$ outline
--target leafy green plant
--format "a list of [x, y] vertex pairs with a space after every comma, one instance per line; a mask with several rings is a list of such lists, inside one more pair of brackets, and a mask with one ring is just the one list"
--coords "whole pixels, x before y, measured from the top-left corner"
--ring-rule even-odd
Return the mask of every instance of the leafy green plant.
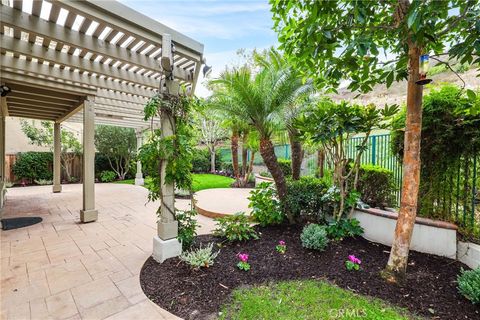
[[[197, 173], [205, 173], [210, 172], [211, 164], [210, 154], [209, 149], [202, 148], [204, 149], [196, 148], [192, 155], [192, 172]], [[220, 151], [216, 149], [215, 163], [215, 167], [221, 169], [223, 164], [221, 158]]]
[[312, 177], [305, 176], [300, 178], [299, 180], [287, 180], [287, 195], [283, 204], [284, 210], [289, 210], [296, 219], [301, 218], [305, 218], [309, 220], [313, 220], [320, 221], [323, 217], [322, 210], [325, 202], [322, 198], [328, 187], [324, 180]]
[[23, 153], [18, 153], [16, 160], [12, 168], [12, 170], [17, 179], [23, 179], [27, 180], [31, 183], [35, 180], [52, 180], [53, 176], [51, 169], [53, 162], [53, 157], [52, 153], [48, 152], [25, 152]]
[[362, 227], [360, 226], [360, 222], [356, 219], [342, 219], [338, 221], [333, 221], [326, 226], [326, 231], [329, 238], [333, 240], [341, 240], [345, 238], [358, 236], [362, 235], [364, 231]]
[[216, 236], [226, 238], [226, 240], [230, 242], [257, 239], [259, 238], [255, 229], [251, 226], [247, 216], [243, 212], [239, 212], [234, 215], [228, 216], [223, 217], [215, 219], [217, 226], [213, 233]]
[[215, 258], [219, 255], [220, 250], [213, 252], [213, 247], [214, 243], [211, 243], [202, 249], [201, 245], [200, 248], [185, 252], [184, 251], [180, 257], [180, 261], [181, 260], [188, 264], [194, 269], [207, 268], [213, 265]]
[[181, 242], [183, 250], [189, 249], [193, 243], [197, 234], [196, 231], [198, 225], [196, 220], [194, 218], [198, 213], [194, 210], [190, 210], [186, 211], [176, 211], [176, 219], [178, 222], [178, 234], [177, 239]]
[[267, 171], [263, 171], [258, 174], [262, 177], [266, 177], [270, 178], [273, 176], [270, 174], [271, 173]]
[[325, 226], [323, 226], [316, 224], [309, 224], [304, 227], [300, 237], [302, 244], [304, 248], [317, 250], [322, 251], [326, 248], [329, 242]]
[[281, 169], [285, 177], [291, 177], [292, 175], [292, 161], [287, 159], [278, 159], [278, 164], [280, 165], [280, 169]]
[[250, 197], [248, 198], [250, 201], [249, 208], [252, 208], [252, 217], [262, 226], [264, 226], [282, 223], [285, 217], [282, 211], [282, 207], [280, 202], [278, 199], [274, 185], [271, 183], [265, 182], [261, 182], [255, 189], [250, 192]]
[[103, 171], [100, 175], [100, 180], [105, 183], [112, 182], [114, 181], [117, 176], [117, 175], [115, 172], [107, 170], [108, 171]]
[[38, 180], [34, 180], [34, 182], [38, 185], [51, 185], [53, 183], [52, 180], [42, 179]]
[[[348, 202], [354, 200], [352, 190], [357, 190], [360, 163], [363, 152], [366, 150], [369, 137], [373, 129], [385, 129], [390, 126], [389, 121], [398, 110], [398, 106], [394, 105], [390, 106], [386, 105], [383, 109], [378, 109], [373, 105], [362, 106], [345, 102], [336, 103], [329, 99], [324, 98], [314, 102], [311, 106], [305, 110], [295, 123], [303, 141], [308, 144], [321, 147], [332, 162], [334, 167], [333, 174], [333, 184], [338, 195], [338, 205], [333, 206], [333, 217], [338, 220], [347, 212], [352, 212], [356, 205]], [[347, 152], [348, 142], [351, 137], [359, 133], [363, 134], [361, 141], [356, 147], [352, 159], [348, 159]]]
[[393, 206], [395, 202], [395, 197], [394, 193], [396, 189], [393, 172], [392, 171], [379, 166], [369, 165], [361, 165], [359, 172], [359, 178], [357, 188], [358, 191], [361, 195], [361, 199], [366, 203], [372, 207], [378, 207], [383, 209], [386, 207]]
[[474, 304], [480, 304], [480, 267], [476, 268], [476, 269], [467, 271], [462, 269], [460, 274], [457, 278], [458, 285], [458, 289], [462, 295], [463, 295], [468, 299]]

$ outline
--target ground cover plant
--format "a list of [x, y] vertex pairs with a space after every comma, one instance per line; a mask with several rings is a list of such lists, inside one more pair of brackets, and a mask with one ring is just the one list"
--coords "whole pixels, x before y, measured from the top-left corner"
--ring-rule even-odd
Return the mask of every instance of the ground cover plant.
[[374, 299], [359, 295], [347, 290], [342, 289], [325, 281], [301, 280], [272, 283], [251, 287], [236, 289], [232, 294], [232, 301], [222, 308], [220, 319], [337, 319], [380, 319], [384, 320], [397, 319], [411, 319], [408, 312], [397, 307], [393, 307], [379, 299]]
[[462, 270], [460, 275], [459, 275], [457, 280], [458, 282], [458, 286], [460, 293], [464, 295], [464, 296], [475, 304], [480, 304], [480, 267], [476, 268], [478, 269], [472, 270]]
[[[193, 248], [203, 247], [212, 242], [221, 244], [220, 251], [212, 266], [195, 271], [175, 257], [160, 264], [151, 259], [147, 260], [140, 274], [141, 285], [146, 295], [161, 307], [183, 318], [208, 319], [216, 318], [224, 305], [232, 302], [230, 294], [236, 289], [254, 287], [280, 281], [301, 280], [326, 281], [346, 290], [344, 303], [350, 303], [352, 292], [359, 295], [382, 299], [387, 304], [408, 310], [410, 314], [431, 318], [452, 320], [465, 319], [479, 319], [480, 309], [468, 300], [458, 291], [457, 276], [465, 265], [453, 260], [436, 256], [411, 252], [409, 269], [405, 286], [401, 287], [386, 283], [379, 275], [388, 259], [389, 247], [370, 242], [362, 238], [347, 238], [341, 241], [331, 241], [323, 252], [303, 248], [300, 239], [302, 225], [284, 226], [255, 227], [260, 236], [259, 240], [227, 243], [223, 239], [210, 235], [198, 236]], [[351, 254], [361, 260], [361, 268], [357, 271], [346, 271], [345, 262]], [[247, 253], [250, 270], [246, 271], [238, 269], [239, 253]], [[281, 239], [289, 246], [284, 254], [279, 254], [275, 247]], [[315, 304], [309, 304], [306, 310], [315, 310]], [[296, 298], [303, 293], [291, 291]], [[290, 301], [291, 304], [300, 305], [301, 301]], [[321, 303], [320, 298], [314, 303]]]

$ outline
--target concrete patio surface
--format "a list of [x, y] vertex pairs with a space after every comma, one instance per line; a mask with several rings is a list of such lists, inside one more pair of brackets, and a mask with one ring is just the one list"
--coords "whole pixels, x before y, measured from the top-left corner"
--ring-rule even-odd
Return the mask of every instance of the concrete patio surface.
[[[52, 186], [25, 187], [8, 189], [4, 218], [23, 216], [41, 216], [44, 222], [29, 227], [1, 232], [1, 319], [143, 319], [179, 319], [173, 315], [154, 304], [144, 295], [139, 282], [139, 274], [143, 264], [152, 252], [152, 239], [156, 232], [156, 211], [159, 203], [146, 203], [147, 191], [144, 187], [122, 184], [96, 184], [96, 207], [99, 212], [98, 221], [86, 224], [79, 223], [79, 211], [82, 199], [82, 184], [63, 185], [62, 193], [52, 193]], [[215, 224], [208, 217], [198, 216], [200, 227], [198, 234], [210, 233]], [[177, 200], [177, 209], [189, 208], [189, 200]]]

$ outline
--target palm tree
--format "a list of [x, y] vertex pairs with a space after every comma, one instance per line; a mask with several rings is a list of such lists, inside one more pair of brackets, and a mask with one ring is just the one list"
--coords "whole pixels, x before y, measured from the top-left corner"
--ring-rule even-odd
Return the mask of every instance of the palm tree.
[[[272, 137], [281, 120], [282, 111], [286, 106], [290, 105], [306, 92], [308, 88], [289, 68], [277, 68], [265, 66], [256, 75], [247, 67], [224, 71], [219, 78], [212, 81], [217, 89], [213, 94], [219, 99], [225, 102], [221, 104], [227, 113], [243, 120], [255, 128], [259, 134], [260, 145], [259, 150], [265, 163], [275, 182], [278, 194], [281, 201], [285, 200], [287, 189], [286, 180], [275, 155]], [[293, 217], [288, 215], [289, 220], [293, 223]]]
[[[302, 94], [297, 95], [297, 99], [292, 100], [291, 103], [285, 104], [281, 111], [284, 122], [284, 126], [287, 131], [291, 149], [291, 157], [292, 179], [297, 181], [300, 177], [301, 165], [304, 155], [304, 153], [300, 139], [298, 130], [293, 126], [293, 122], [305, 107], [309, 104], [308, 95], [313, 92], [313, 83], [309, 80], [302, 85]], [[302, 83], [300, 76], [289, 66], [288, 62], [280, 52], [273, 48], [272, 48], [264, 54], [254, 54], [256, 64], [264, 68], [268, 68], [273, 69], [274, 72], [283, 72], [288, 73], [291, 80], [297, 85]]]

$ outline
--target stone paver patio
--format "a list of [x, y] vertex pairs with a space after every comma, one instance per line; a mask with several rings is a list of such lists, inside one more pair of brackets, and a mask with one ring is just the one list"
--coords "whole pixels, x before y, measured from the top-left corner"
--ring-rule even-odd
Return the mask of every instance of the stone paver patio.
[[[98, 221], [86, 224], [79, 223], [79, 211], [82, 199], [82, 185], [63, 185], [63, 193], [53, 194], [50, 186], [12, 188], [8, 190], [4, 218], [27, 215], [43, 217], [43, 223], [25, 228], [1, 232], [1, 319], [168, 319], [177, 319], [173, 315], [153, 304], [142, 292], [138, 278], [142, 265], [152, 252], [152, 239], [156, 232], [156, 215], [157, 203], [146, 203], [147, 190], [143, 187], [119, 184], [96, 184], [96, 207], [99, 212]], [[209, 233], [213, 229], [214, 222], [207, 217], [197, 216], [200, 224], [199, 234]], [[177, 209], [188, 208], [189, 200], [177, 200]]]

